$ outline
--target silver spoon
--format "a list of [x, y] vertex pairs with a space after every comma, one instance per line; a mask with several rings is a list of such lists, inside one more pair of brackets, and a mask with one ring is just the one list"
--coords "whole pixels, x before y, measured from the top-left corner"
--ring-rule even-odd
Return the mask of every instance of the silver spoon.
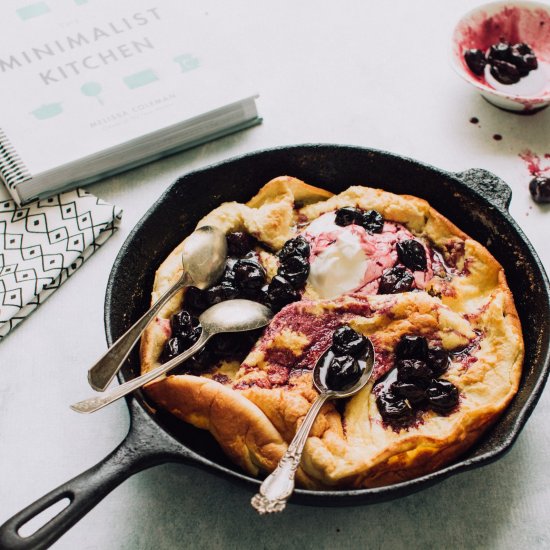
[[95, 397], [73, 404], [71, 408], [77, 412], [86, 413], [94, 412], [120, 398], [141, 387], [152, 380], [166, 373], [182, 363], [201, 349], [213, 335], [221, 333], [252, 331], [267, 325], [274, 314], [265, 306], [253, 301], [241, 299], [223, 301], [211, 307], [202, 313], [199, 318], [202, 329], [199, 339], [186, 351], [162, 365], [117, 387], [106, 395]]
[[209, 287], [221, 277], [224, 269], [227, 252], [227, 248], [225, 234], [218, 229], [208, 226], [203, 226], [191, 234], [184, 243], [181, 257], [184, 269], [179, 280], [163, 294], [139, 320], [122, 335], [88, 371], [88, 380], [91, 387], [97, 391], [104, 391], [119, 370], [146, 327], [168, 300], [183, 287], [192, 285], [202, 289]]
[[262, 483], [258, 492], [251, 500], [252, 506], [261, 514], [283, 511], [294, 489], [295, 483], [295, 473], [300, 464], [303, 450], [312, 426], [323, 404], [329, 399], [339, 399], [349, 397], [355, 394], [365, 386], [371, 377], [374, 365], [374, 350], [371, 342], [367, 339], [368, 345], [364, 354], [358, 361], [362, 372], [360, 377], [352, 386], [339, 390], [328, 388], [326, 376], [332, 353], [329, 349], [325, 352], [316, 363], [313, 372], [313, 381], [319, 395], [311, 406], [298, 430], [276, 468]]
[[106, 395], [91, 398], [71, 405], [72, 410], [82, 413], [89, 413], [94, 412], [141, 387], [147, 383], [171, 370], [199, 351], [213, 335], [221, 333], [240, 332], [254, 330], [267, 325], [273, 316], [272, 311], [265, 306], [253, 301], [241, 299], [235, 299], [222, 302], [215, 305], [203, 312], [199, 319], [202, 329], [201, 335], [195, 344], [181, 354], [162, 365], [117, 387]]

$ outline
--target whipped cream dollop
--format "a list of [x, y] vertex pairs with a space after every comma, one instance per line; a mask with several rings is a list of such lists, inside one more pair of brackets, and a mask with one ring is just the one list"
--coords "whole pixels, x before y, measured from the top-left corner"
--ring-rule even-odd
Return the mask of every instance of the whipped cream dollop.
[[[398, 261], [396, 245], [399, 241], [415, 238], [403, 225], [385, 221], [382, 233], [369, 233], [363, 227], [354, 224], [343, 227], [335, 224], [335, 212], [329, 212], [314, 220], [303, 232], [311, 247], [310, 262], [310, 271], [308, 282], [321, 299], [331, 299], [346, 293], [362, 291], [369, 294], [376, 294], [379, 284], [379, 279], [384, 271], [394, 266]], [[428, 268], [425, 272], [419, 271], [413, 272], [416, 288], [423, 288], [433, 275], [430, 256], [427, 252]]]

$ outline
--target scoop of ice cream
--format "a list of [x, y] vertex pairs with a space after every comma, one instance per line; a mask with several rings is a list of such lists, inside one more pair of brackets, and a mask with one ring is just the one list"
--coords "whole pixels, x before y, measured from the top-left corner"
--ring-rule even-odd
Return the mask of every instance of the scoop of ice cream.
[[[415, 238], [403, 225], [391, 222], [385, 222], [381, 233], [369, 233], [363, 227], [354, 224], [342, 227], [335, 223], [335, 212], [329, 212], [316, 219], [305, 229], [304, 234], [311, 246], [309, 283], [320, 298], [329, 299], [348, 293], [361, 291], [370, 294], [376, 293], [379, 285], [379, 279], [385, 270], [394, 266], [398, 260], [396, 245], [399, 241]], [[423, 288], [432, 276], [430, 256], [427, 252], [428, 268], [425, 272], [414, 272], [416, 288]]]

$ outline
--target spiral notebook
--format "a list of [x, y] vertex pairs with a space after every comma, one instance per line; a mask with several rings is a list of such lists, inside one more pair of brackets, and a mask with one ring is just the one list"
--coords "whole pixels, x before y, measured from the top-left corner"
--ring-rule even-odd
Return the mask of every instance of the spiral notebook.
[[207, 3], [182, 3], [171, 0], [116, 2], [109, 0], [17, 0], [1, 0], [2, 31], [0, 38], [0, 74], [3, 96], [0, 106], [0, 175], [15, 201], [20, 204], [94, 181], [109, 175], [259, 123], [255, 93], [227, 44], [230, 38], [218, 23], [216, 35], [205, 32], [209, 27]]

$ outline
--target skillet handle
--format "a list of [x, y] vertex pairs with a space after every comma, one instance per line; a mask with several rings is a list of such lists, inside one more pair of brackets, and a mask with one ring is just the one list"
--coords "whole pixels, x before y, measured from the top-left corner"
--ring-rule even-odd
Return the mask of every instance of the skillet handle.
[[[37, 550], [49, 547], [117, 486], [134, 474], [151, 466], [170, 460], [169, 453], [162, 453], [157, 450], [150, 451], [131, 429], [124, 441], [110, 454], [93, 467], [53, 490], [15, 515], [0, 526], [0, 548], [12, 550]], [[41, 513], [64, 499], [68, 499], [70, 503], [49, 521], [28, 537], [19, 534], [21, 527]]]
[[498, 177], [485, 169], [476, 168], [453, 174], [461, 181], [487, 199], [495, 206], [502, 211], [507, 211], [511, 201], [512, 191], [508, 184]]

